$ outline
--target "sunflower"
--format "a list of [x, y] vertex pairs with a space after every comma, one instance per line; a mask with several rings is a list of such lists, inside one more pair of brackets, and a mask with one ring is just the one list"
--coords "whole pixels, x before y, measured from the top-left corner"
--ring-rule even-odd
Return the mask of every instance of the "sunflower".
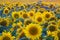
[[35, 16], [35, 19], [34, 19], [36, 23], [40, 24], [44, 22], [44, 18], [40, 12], [37, 12]]
[[17, 29], [16, 34], [20, 34], [22, 31], [23, 33], [24, 27], [21, 27]]
[[22, 29], [20, 28], [18, 28], [16, 34], [20, 34], [22, 31]]
[[8, 1], [4, 3], [7, 5], [9, 5], [11, 3]]
[[0, 40], [14, 40], [14, 36], [12, 36], [10, 32], [3, 32], [1, 37], [0, 35]]
[[2, 8], [2, 4], [0, 4], [0, 11]]
[[9, 13], [9, 9], [6, 7], [5, 6], [3, 13], [7, 15]]
[[22, 7], [25, 9], [26, 8], [24, 4], [23, 3], [19, 6]]
[[19, 3], [17, 1], [14, 6], [18, 7]]
[[43, 0], [42, 4], [47, 5], [51, 4], [49, 3], [51, 2], [47, 3], [49, 2], [44, 2]]
[[54, 16], [53, 15], [50, 19], [50, 21], [56, 21], [58, 19]]
[[22, 17], [22, 14], [26, 12], [22, 11], [19, 11], [18, 13], [20, 14], [20, 17]]
[[48, 24], [58, 25], [57, 24], [57, 22], [55, 21], [49, 21]]
[[60, 14], [60, 8], [57, 8], [56, 11], [57, 14]]
[[19, 2], [17, 2], [19, 8], [22, 4], [24, 7], [23, 3]]
[[38, 4], [36, 4], [35, 7], [36, 9], [40, 9], [40, 5]]
[[21, 2], [14, 2], [14, 6], [19, 7], [24, 7], [25, 8], [24, 4]]
[[22, 16], [23, 19], [27, 19], [28, 18], [28, 14], [27, 13], [23, 13]]
[[22, 22], [20, 20], [17, 24], [17, 25], [22, 26]]
[[60, 40], [60, 30], [58, 30], [54, 35], [55, 39], [54, 37], [54, 40]]
[[20, 18], [20, 14], [18, 12], [14, 11], [13, 13], [12, 11], [12, 18], [16, 19], [19, 18]]
[[10, 11], [13, 7], [13, 4], [10, 3], [7, 7]]
[[24, 32], [27, 38], [35, 39], [40, 37], [42, 33], [42, 27], [37, 24], [31, 24], [27, 25], [27, 26], [24, 30]]
[[47, 30], [48, 30], [47, 33], [48, 36], [51, 35], [53, 36], [56, 31], [58, 30], [58, 26], [56, 25], [50, 24], [52, 25], [48, 25]]
[[21, 39], [24, 35], [24, 32], [22, 32], [18, 34], [16, 38], [16, 40], [20, 40], [20, 37]]
[[7, 19], [3, 18], [0, 23], [0, 25], [4, 26], [8, 26], [10, 22], [8, 22], [10, 21], [6, 18]]
[[7, 8], [10, 10], [11, 8], [8, 6]]
[[34, 8], [33, 7], [30, 11], [36, 12], [36, 9]]
[[42, 13], [47, 10], [43, 9], [45, 8], [40, 8], [38, 11]]
[[18, 23], [14, 23], [12, 24], [12, 28], [9, 30], [13, 31], [17, 29], [21, 28], [22, 23], [20, 22]]
[[32, 23], [32, 20], [31, 19], [28, 19], [24, 20], [25, 27], [26, 26]]
[[1, 23], [2, 19], [0, 16], [0, 21]]
[[35, 12], [33, 11], [29, 11], [28, 14], [29, 18], [32, 19], [34, 18], [35, 14]]
[[57, 21], [58, 28], [60, 28], [60, 20]]
[[50, 4], [49, 8], [53, 8], [56, 7], [52, 4]]
[[[22, 22], [19, 22], [16, 24], [17, 30], [16, 34], [20, 34], [20, 32], [22, 32], [24, 28], [23, 26], [22, 28]], [[17, 26], [18, 26], [18, 27], [17, 28]]]
[[14, 6], [13, 7], [14, 3], [11, 4], [11, 2], [8, 6], [8, 9], [12, 9]]
[[48, 20], [54, 15], [50, 12], [45, 12], [47, 11], [43, 12], [43, 17], [44, 15], [45, 20]]

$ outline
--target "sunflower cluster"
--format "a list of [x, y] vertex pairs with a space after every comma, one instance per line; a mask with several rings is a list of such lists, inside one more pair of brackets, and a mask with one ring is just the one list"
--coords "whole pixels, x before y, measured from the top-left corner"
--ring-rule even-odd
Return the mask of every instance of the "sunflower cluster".
[[51, 3], [47, 3], [45, 2], [40, 1], [36, 3], [24, 4], [19, 2], [13, 3], [8, 2], [6, 3], [1, 3], [0, 6], [0, 40], [60, 40], [60, 5], [55, 3], [49, 2]]

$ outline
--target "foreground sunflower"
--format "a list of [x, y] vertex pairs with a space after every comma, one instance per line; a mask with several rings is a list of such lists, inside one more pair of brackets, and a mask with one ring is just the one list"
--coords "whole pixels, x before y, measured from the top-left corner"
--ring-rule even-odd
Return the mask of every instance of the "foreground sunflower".
[[20, 14], [19, 13], [15, 11], [16, 12], [12, 12], [12, 18], [13, 18], [15, 19], [20, 18]]
[[14, 40], [14, 38], [11, 34], [10, 32], [3, 32], [1, 37], [0, 35], [0, 40]]
[[56, 25], [50, 24], [52, 25], [48, 25], [47, 30], [48, 30], [47, 33], [48, 36], [51, 35], [53, 36], [58, 29], [58, 26]]
[[40, 37], [42, 33], [42, 27], [37, 24], [31, 24], [27, 25], [27, 26], [24, 31], [25, 34], [27, 38], [30, 38], [34, 40], [35, 39]]

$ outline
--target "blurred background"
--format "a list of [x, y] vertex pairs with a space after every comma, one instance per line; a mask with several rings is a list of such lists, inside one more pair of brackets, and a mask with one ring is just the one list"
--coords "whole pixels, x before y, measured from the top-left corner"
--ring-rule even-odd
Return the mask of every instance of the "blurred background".
[[[2, 2], [17, 2], [28, 3], [37, 2], [42, 0], [0, 0], [0, 4]], [[60, 3], [60, 0], [43, 0], [41, 1], [51, 2]]]

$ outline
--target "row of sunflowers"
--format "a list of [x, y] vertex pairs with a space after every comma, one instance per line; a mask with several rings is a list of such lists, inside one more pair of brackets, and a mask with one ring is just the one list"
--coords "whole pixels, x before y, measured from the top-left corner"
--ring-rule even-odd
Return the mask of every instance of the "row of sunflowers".
[[1, 3], [0, 6], [0, 40], [60, 40], [60, 5], [59, 5], [55, 3], [48, 3], [40, 1], [36, 3], [24, 4], [19, 2], [15, 3]]

